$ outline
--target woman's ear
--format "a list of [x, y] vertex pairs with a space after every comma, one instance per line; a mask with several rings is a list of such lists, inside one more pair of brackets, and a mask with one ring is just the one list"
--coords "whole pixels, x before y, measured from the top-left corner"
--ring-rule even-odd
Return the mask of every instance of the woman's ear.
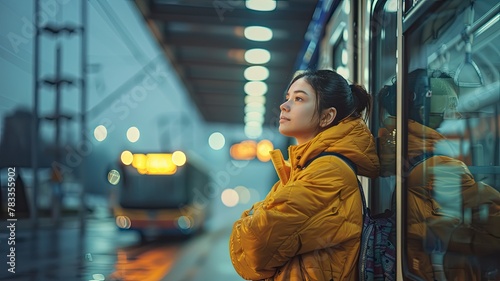
[[320, 122], [320, 126], [324, 128], [330, 125], [334, 120], [337, 114], [337, 112], [336, 108], [332, 107], [325, 109], [322, 114]]

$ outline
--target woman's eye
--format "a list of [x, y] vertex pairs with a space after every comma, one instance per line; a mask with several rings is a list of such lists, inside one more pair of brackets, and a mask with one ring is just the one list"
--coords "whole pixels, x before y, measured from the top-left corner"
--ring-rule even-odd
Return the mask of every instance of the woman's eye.
[[[296, 101], [303, 101], [303, 98], [299, 97], [293, 97], [293, 100]], [[290, 97], [285, 97], [283, 102], [286, 102], [290, 100]]]

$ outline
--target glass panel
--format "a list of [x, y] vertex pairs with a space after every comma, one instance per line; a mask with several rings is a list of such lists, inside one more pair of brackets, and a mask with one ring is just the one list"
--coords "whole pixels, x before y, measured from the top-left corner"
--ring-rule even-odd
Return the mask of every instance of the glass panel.
[[417, 276], [419, 280], [500, 280], [500, 192], [500, 155], [500, 121], [499, 62], [500, 30], [497, 0], [475, 1], [472, 7], [469, 1], [444, 1], [432, 11], [426, 11], [425, 18], [416, 22], [405, 35], [405, 59], [409, 70], [404, 81], [406, 108], [409, 120], [405, 134], [407, 141], [407, 149], [405, 186], [408, 192], [406, 197], [405, 270], [405, 276]]
[[371, 91], [376, 94], [373, 110], [373, 117], [374, 121], [371, 125], [375, 136], [378, 136], [378, 149], [381, 165], [381, 177], [374, 182], [371, 191], [371, 207], [374, 213], [380, 213], [387, 209], [394, 209], [391, 205], [393, 191], [395, 187], [396, 139], [395, 128], [396, 122], [396, 84], [395, 86], [397, 37], [396, 29], [397, 15], [394, 1], [388, 1], [377, 4], [370, 22], [372, 43], [371, 48], [372, 59], [373, 63], [371, 64], [372, 82]]
[[352, 36], [353, 28], [349, 27], [349, 22], [353, 20], [350, 19], [351, 1], [347, 0], [341, 3], [337, 12], [333, 16], [334, 20], [332, 23], [333, 29], [330, 37], [331, 49], [331, 68], [347, 79], [353, 79], [350, 76], [350, 68], [353, 62], [349, 60], [353, 57], [353, 49]]

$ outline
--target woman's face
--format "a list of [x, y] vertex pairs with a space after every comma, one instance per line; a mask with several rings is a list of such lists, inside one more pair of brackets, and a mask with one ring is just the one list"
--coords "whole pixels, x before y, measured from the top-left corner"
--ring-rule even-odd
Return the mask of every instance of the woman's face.
[[280, 106], [281, 111], [279, 125], [279, 130], [282, 135], [296, 138], [298, 144], [304, 143], [315, 137], [319, 130], [319, 120], [318, 114], [315, 114], [316, 108], [316, 92], [304, 78], [300, 78], [291, 85], [286, 95], [284, 103]]

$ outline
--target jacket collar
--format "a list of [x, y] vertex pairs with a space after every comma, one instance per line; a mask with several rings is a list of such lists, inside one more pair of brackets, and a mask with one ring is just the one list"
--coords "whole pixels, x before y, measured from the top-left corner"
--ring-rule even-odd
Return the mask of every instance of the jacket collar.
[[321, 132], [309, 141], [300, 145], [293, 145], [288, 148], [289, 161], [285, 161], [280, 151], [276, 150], [270, 154], [279, 177], [282, 182], [287, 182], [289, 178], [291, 170], [300, 170], [308, 160], [314, 158], [323, 151], [336, 152], [344, 155], [356, 164], [361, 175], [375, 177], [378, 175], [379, 161], [377, 156], [373, 137], [364, 122], [361, 118], [346, 118], [337, 125], [329, 128]]

